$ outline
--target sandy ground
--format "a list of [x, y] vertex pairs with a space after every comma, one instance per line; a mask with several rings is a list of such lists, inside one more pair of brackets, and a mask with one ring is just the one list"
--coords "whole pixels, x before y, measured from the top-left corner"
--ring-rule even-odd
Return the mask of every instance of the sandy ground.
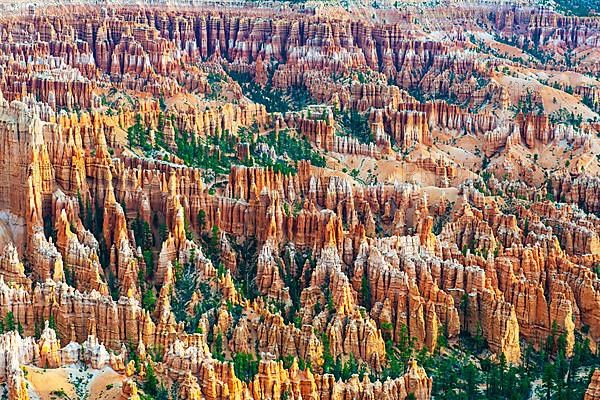
[[547, 80], [551, 84], [555, 82], [562, 83], [569, 85], [573, 87], [578, 86], [600, 86], [600, 82], [595, 78], [571, 71], [536, 71], [536, 75], [542, 79]]
[[[419, 167], [415, 162], [416, 159], [431, 157], [438, 159], [442, 158], [446, 160], [457, 168], [457, 176], [450, 186], [456, 186], [465, 180], [477, 176], [469, 168], [479, 169], [480, 159], [470, 152], [450, 146], [440, 146], [440, 148], [432, 147], [426, 151], [420, 148], [413, 150], [406, 160], [396, 159], [392, 156], [388, 159], [382, 159], [378, 160], [370, 157], [336, 154], [330, 159], [329, 166], [337, 170], [330, 175], [339, 175], [352, 182], [368, 184], [377, 182], [378, 183], [392, 184], [405, 182], [416, 183], [424, 187], [428, 187], [432, 195], [431, 200], [435, 202], [439, 195], [433, 193], [434, 189], [438, 189], [439, 193], [446, 192], [446, 198], [455, 197], [451, 190], [439, 189], [439, 178], [432, 172]], [[355, 179], [352, 178], [353, 170], [359, 171]], [[341, 172], [344, 167], [347, 173]], [[478, 164], [475, 168], [473, 164]], [[460, 162], [453, 161], [458, 159]]]
[[[511, 102], [515, 105], [518, 101], [519, 97], [525, 95], [528, 89], [532, 92], [536, 92], [541, 95], [544, 108], [547, 113], [551, 113], [562, 108], [577, 115], [582, 115], [584, 121], [598, 116], [598, 114], [585, 105], [575, 96], [558, 89], [540, 83], [538, 79], [544, 80], [546, 74], [537, 75], [539, 71], [529, 69], [517, 68], [510, 68], [511, 73], [516, 74], [516, 76], [512, 76], [501, 74], [497, 74], [495, 79], [498, 83], [507, 88], [511, 96]], [[589, 83], [597, 80], [587, 81], [592, 79], [576, 73], [564, 73], [548, 76], [548, 84], [555, 82], [562, 82], [571, 86], [575, 86], [580, 82], [584, 82]]]
[[66, 395], [70, 399], [93, 399], [108, 400], [117, 399], [120, 394], [121, 383], [124, 378], [108, 367], [101, 370], [86, 369], [80, 365], [73, 365], [55, 369], [44, 369], [31, 366], [26, 366], [26, 372], [29, 385], [29, 394], [31, 399], [44, 400], [52, 400], [67, 399]]
[[488, 46], [493, 49], [497, 51], [499, 55], [508, 58], [522, 58], [525, 60], [531, 60], [534, 58], [522, 50], [515, 46], [513, 46], [494, 40], [493, 36], [486, 32], [472, 32], [476, 37], [484, 42]]
[[428, 187], [424, 187], [423, 190], [428, 196], [428, 204], [435, 204], [439, 202], [443, 198], [451, 202], [456, 202], [458, 195], [458, 190], [456, 187], [444, 188], [430, 186]]
[[577, 58], [579, 62], [580, 67], [591, 67], [598, 64], [600, 59], [600, 49], [596, 48], [587, 48], [589, 49], [584, 49], [576, 52]]
[[90, 383], [90, 399], [107, 400], [118, 399], [121, 393], [121, 387], [124, 376], [118, 374], [112, 369], [108, 368], [102, 373], [96, 376], [96, 378]]

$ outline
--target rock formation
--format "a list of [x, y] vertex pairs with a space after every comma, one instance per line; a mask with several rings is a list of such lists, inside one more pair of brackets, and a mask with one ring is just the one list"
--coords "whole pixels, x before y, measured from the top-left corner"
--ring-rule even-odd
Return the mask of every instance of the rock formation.
[[[597, 60], [600, 25], [595, 18], [564, 16], [549, 9], [476, 3], [434, 6], [426, 19], [418, 5], [351, 12], [328, 5], [267, 4], [258, 8], [106, 4], [32, 5], [24, 13], [19, 2], [0, 6], [0, 328], [0, 377], [12, 400], [38, 396], [22, 366], [56, 369], [79, 363], [87, 368], [119, 373], [116, 398], [137, 400], [164, 386], [183, 399], [427, 399], [439, 396], [437, 362], [459, 355], [476, 369], [525, 363], [533, 351], [545, 351], [550, 360], [593, 355], [600, 342], [600, 185]], [[600, 376], [596, 369], [584, 399], [599, 399]], [[580, 384], [583, 369], [572, 378]]]

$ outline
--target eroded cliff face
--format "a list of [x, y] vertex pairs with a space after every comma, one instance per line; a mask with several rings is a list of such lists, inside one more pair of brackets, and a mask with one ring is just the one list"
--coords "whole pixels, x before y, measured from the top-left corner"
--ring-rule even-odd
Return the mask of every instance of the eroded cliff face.
[[586, 391], [584, 396], [584, 400], [592, 400], [600, 398], [600, 370], [596, 369], [593, 373], [590, 383]]
[[[109, 367], [122, 376], [115, 398], [136, 400], [149, 391], [144, 381], [153, 374], [185, 399], [430, 399], [434, 382], [414, 358], [451, 351], [464, 337], [475, 338], [486, 358], [519, 365], [531, 348], [571, 356], [586, 339], [594, 352], [600, 340], [600, 225], [599, 142], [594, 83], [571, 87], [581, 114], [555, 114], [543, 90], [568, 90], [549, 66], [545, 87], [536, 61], [481, 57], [497, 45], [467, 22], [470, 32], [447, 31], [448, 41], [427, 35], [407, 13], [399, 23], [383, 10], [381, 20], [290, 9], [279, 15], [267, 8], [248, 11], [89, 6], [0, 18], [0, 317], [19, 331], [0, 334], [0, 379], [6, 382], [10, 399], [33, 398], [22, 364], [55, 370], [79, 362], [94, 370]], [[448, 10], [439, 21], [475, 16], [501, 36], [522, 43], [535, 40], [541, 51], [560, 53], [597, 47], [598, 25], [594, 20], [483, 8]], [[525, 94], [510, 86], [517, 73], [536, 82]], [[599, 384], [596, 370], [584, 399], [596, 399]], [[570, 73], [598, 71], [581, 59]], [[563, 68], [558, 55], [550, 67]]]
[[[30, 237], [20, 250], [38, 255], [29, 262], [34, 274], [47, 280], [33, 285], [26, 277], [16, 249], [11, 243], [3, 251], [2, 315], [11, 312], [29, 334], [51, 317], [60, 336], [97, 348], [100, 343], [117, 352], [127, 341], [167, 349], [164, 364], [171, 371], [191, 371], [192, 376], [181, 377], [186, 395], [218, 393], [215, 398], [235, 390], [260, 398], [268, 390], [275, 395], [287, 390], [303, 397], [327, 398], [332, 393], [375, 393], [371, 381], [350, 381], [339, 387], [323, 375], [282, 368], [281, 364], [262, 362], [254, 382], [223, 381], [222, 387], [213, 387], [203, 358], [184, 362], [185, 342], [201, 340], [203, 350], [192, 353], [213, 361], [205, 336], [189, 336], [171, 309], [176, 276], [174, 263], [191, 263], [197, 280], [205, 282], [222, 295], [242, 309], [237, 317], [227, 308], [220, 308], [212, 323], [202, 315], [197, 326], [205, 334], [232, 336], [223, 346], [231, 354], [259, 351], [276, 359], [290, 356], [307, 361], [319, 372], [326, 353], [335, 359], [354, 357], [377, 371], [386, 365], [385, 340], [399, 341], [405, 330], [418, 346], [434, 351], [442, 329], [450, 340], [463, 332], [484, 337], [491, 351], [504, 355], [509, 362], [520, 362], [520, 337], [541, 348], [554, 328], [566, 334], [568, 352], [572, 352], [575, 331], [586, 325], [593, 341], [600, 337], [600, 303], [597, 281], [589, 267], [597, 257], [597, 222], [589, 215], [567, 206], [559, 208], [548, 202], [517, 209], [516, 215], [505, 214], [493, 198], [482, 195], [472, 184], [460, 186], [458, 198], [437, 236], [431, 231], [441, 204], [429, 204], [427, 194], [415, 186], [403, 185], [360, 188], [303, 162], [295, 176], [283, 175], [270, 169], [233, 167], [223, 193], [208, 193], [200, 171], [162, 161], [111, 158], [101, 133], [85, 162], [77, 164], [86, 180], [66, 194], [54, 180], [46, 203], [55, 238], [45, 239], [42, 219], [34, 216], [44, 212], [44, 200], [37, 205], [35, 192], [12, 193], [29, 212], [14, 208], [14, 214], [26, 221]], [[154, 279], [162, 284], [154, 314], [141, 308], [140, 268], [148, 268], [132, 228], [140, 220], [152, 225], [156, 214], [163, 215], [168, 234], [159, 251]], [[267, 310], [263, 301], [245, 302], [236, 291], [231, 278], [240, 272], [241, 250], [234, 236], [257, 238], [256, 290], [267, 299], [291, 308], [299, 300], [298, 326]], [[221, 233], [214, 238], [229, 262], [224, 276], [196, 243], [186, 238], [186, 215], [195, 215], [205, 209], [199, 232], [212, 225]], [[79, 353], [61, 349], [47, 328], [40, 339], [38, 364], [56, 368]], [[40, 123], [36, 129], [54, 133], [52, 147], [62, 147], [59, 123]], [[86, 213], [99, 214], [98, 237], [85, 227]], [[381, 393], [406, 393], [406, 381], [384, 386]], [[374, 217], [393, 236], [376, 238]], [[94, 366], [111, 360], [107, 354], [86, 356]], [[109, 278], [117, 280], [119, 301], [111, 300]], [[100, 192], [104, 202], [92, 206], [81, 198], [94, 198]], [[316, 263], [305, 260], [292, 256], [310, 250]], [[26, 146], [24, 151], [34, 153], [46, 148], [44, 140], [37, 146]], [[37, 186], [34, 168], [27, 168], [32, 189]], [[302, 204], [293, 214], [285, 210], [287, 204]], [[186, 305], [189, 311], [206, 299], [199, 298]], [[289, 286], [291, 277], [299, 277], [294, 294]], [[430, 389], [425, 379], [421, 398], [427, 398]], [[16, 102], [5, 111], [18, 113]], [[106, 264], [102, 265], [99, 253], [104, 251]], [[135, 219], [124, 210], [137, 210]]]

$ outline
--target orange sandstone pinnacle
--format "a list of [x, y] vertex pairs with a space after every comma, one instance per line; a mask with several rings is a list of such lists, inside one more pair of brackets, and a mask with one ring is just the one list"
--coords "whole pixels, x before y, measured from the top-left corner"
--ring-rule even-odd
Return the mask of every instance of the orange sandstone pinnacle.
[[468, 389], [452, 371], [437, 369], [449, 360], [458, 370], [468, 364], [479, 373], [478, 395], [504, 398], [484, 375], [496, 367], [525, 381], [520, 365], [534, 372], [532, 352], [542, 352], [550, 367], [560, 359], [585, 363], [567, 379], [557, 375], [554, 384], [587, 387], [583, 400], [600, 399], [600, 372], [595, 368], [600, 340], [600, 67], [597, 62], [600, 26], [599, 18], [562, 15], [559, 9], [455, 2], [451, 7], [412, 5], [348, 5], [349, 11], [314, 1], [301, 5], [278, 3], [257, 7], [97, 4], [27, 6], [17, 2], [0, 6], [0, 378], [10, 399], [21, 400], [59, 393], [88, 398], [135, 400], [175, 394], [182, 399], [401, 399], [425, 400]]

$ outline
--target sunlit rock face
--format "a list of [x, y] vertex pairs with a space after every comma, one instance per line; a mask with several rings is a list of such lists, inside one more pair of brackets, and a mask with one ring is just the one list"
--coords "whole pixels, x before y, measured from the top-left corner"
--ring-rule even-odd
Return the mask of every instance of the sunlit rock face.
[[[443, 399], [450, 393], [469, 398], [530, 398], [536, 380], [552, 394], [564, 385], [587, 400], [600, 398], [597, 350], [600, 342], [600, 89], [598, 56], [600, 25], [597, 17], [569, 15], [567, 2], [545, 8], [472, 2], [447, 5], [276, 3], [257, 7], [246, 4], [91, 4], [0, 5], [0, 380], [9, 399], [36, 399], [48, 394], [110, 399], [174, 398], [189, 399]], [[568, 378], [559, 364], [566, 359], [573, 369]], [[511, 387], [494, 384], [500, 372]], [[570, 13], [585, 13], [586, 2]]]

